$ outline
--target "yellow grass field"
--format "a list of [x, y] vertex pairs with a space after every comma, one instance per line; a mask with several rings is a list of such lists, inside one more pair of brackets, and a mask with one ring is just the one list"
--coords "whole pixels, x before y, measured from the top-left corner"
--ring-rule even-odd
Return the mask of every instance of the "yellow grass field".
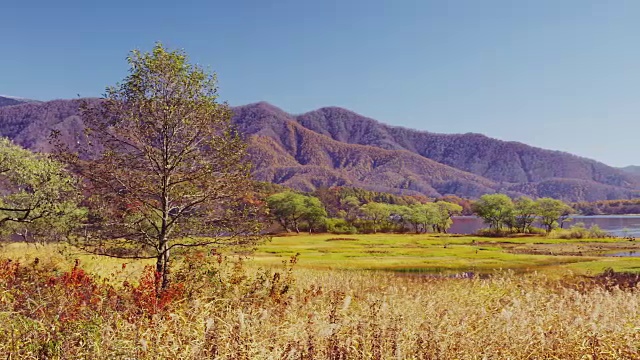
[[[638, 261], [633, 258], [612, 258], [600, 256], [602, 252], [632, 251], [634, 244], [614, 240], [584, 241], [531, 238], [500, 239], [414, 235], [361, 235], [339, 236], [322, 234], [278, 237], [260, 247], [253, 256], [242, 262], [207, 254], [178, 260], [174, 276], [182, 285], [174, 297], [158, 301], [146, 291], [142, 268], [151, 262], [124, 261], [85, 254], [63, 245], [32, 246], [11, 243], [0, 248], [0, 303], [0, 354], [10, 359], [206, 359], [640, 359], [640, 294], [635, 286], [637, 278], [611, 272], [606, 276], [584, 277], [608, 267], [622, 271], [637, 271]], [[484, 276], [461, 278], [434, 276], [437, 269], [449, 274], [472, 270]], [[72, 269], [75, 258], [88, 275]], [[291, 264], [290, 255], [300, 253], [296, 264]]]

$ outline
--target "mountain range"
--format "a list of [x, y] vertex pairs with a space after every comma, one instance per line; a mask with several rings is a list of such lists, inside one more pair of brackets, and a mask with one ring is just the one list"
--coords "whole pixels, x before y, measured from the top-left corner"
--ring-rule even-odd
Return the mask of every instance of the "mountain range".
[[7, 106], [22, 104], [23, 103], [36, 102], [38, 102], [34, 100], [15, 97], [6, 96], [0, 95], [0, 107]]
[[625, 171], [625, 172], [633, 174], [640, 175], [640, 166], [632, 165], [630, 166], [629, 166], [621, 168], [621, 170]]
[[[591, 201], [607, 199], [626, 199], [640, 196], [640, 174], [611, 167], [599, 162], [562, 152], [542, 149], [515, 142], [496, 140], [480, 134], [439, 134], [386, 125], [341, 108], [327, 107], [299, 115], [289, 114], [272, 105], [263, 102], [234, 108], [234, 122], [249, 144], [249, 153], [254, 166], [254, 176], [259, 180], [285, 185], [296, 189], [309, 191], [321, 186], [352, 186], [379, 191], [408, 194], [421, 194], [432, 197], [452, 194], [469, 198], [476, 198], [485, 193], [503, 192], [513, 196], [526, 195], [537, 197], [549, 196], [568, 201]], [[66, 141], [73, 144], [81, 140], [82, 121], [78, 110], [82, 100], [58, 100], [41, 103], [24, 102], [12, 103], [0, 97], [0, 135], [8, 137], [23, 146], [36, 151], [50, 151], [48, 137], [52, 129], [59, 130]]]

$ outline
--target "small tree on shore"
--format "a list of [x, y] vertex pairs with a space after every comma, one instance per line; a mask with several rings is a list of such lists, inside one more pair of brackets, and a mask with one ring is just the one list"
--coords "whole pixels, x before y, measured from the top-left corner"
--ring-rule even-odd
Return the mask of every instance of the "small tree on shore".
[[388, 204], [373, 202], [369, 202], [369, 203], [362, 205], [360, 209], [365, 219], [371, 222], [371, 226], [373, 233], [377, 233], [380, 227], [384, 222], [388, 221], [391, 214], [391, 210]]
[[438, 207], [433, 203], [427, 203], [423, 204], [415, 204], [410, 207], [411, 211], [409, 215], [408, 220], [413, 226], [416, 233], [427, 232], [434, 227], [437, 222], [440, 215]]
[[[89, 195], [90, 223], [87, 227], [88, 236], [82, 238], [84, 247], [100, 254], [136, 258], [155, 258], [160, 290], [166, 289], [169, 283], [170, 254], [174, 248], [199, 246], [250, 245], [259, 240], [255, 206], [249, 201], [251, 186], [244, 142], [232, 127], [230, 107], [217, 102], [216, 77], [189, 63], [183, 51], [169, 51], [158, 43], [149, 54], [134, 50], [128, 58], [130, 73], [120, 85], [107, 88], [105, 98], [98, 102], [85, 103], [82, 113], [87, 141], [74, 152], [58, 141], [58, 155], [83, 178], [84, 192]], [[110, 239], [114, 244], [102, 244]]]
[[536, 203], [538, 210], [539, 220], [545, 229], [548, 235], [555, 227], [557, 227], [566, 220], [566, 218], [574, 211], [571, 207], [560, 200], [549, 198], [539, 198]]
[[269, 196], [266, 200], [270, 213], [271, 217], [279, 223], [286, 232], [294, 230], [299, 234], [301, 224], [305, 222], [310, 233], [319, 227], [324, 221], [327, 215], [323, 205], [318, 198], [311, 196], [300, 194], [291, 191], [287, 191]]
[[516, 230], [522, 233], [530, 231], [532, 224], [536, 221], [537, 215], [539, 212], [538, 203], [530, 198], [523, 195], [514, 202], [514, 209], [513, 213]]
[[304, 200], [304, 205], [306, 209], [303, 218], [307, 223], [309, 233], [311, 233], [315, 230], [319, 230], [319, 228], [323, 227], [326, 221], [327, 217], [327, 213], [321, 201], [316, 197], [310, 196], [306, 196]]
[[514, 207], [512, 200], [506, 194], [488, 194], [480, 196], [482, 197], [473, 204], [473, 209], [474, 213], [483, 219], [490, 227], [490, 228], [498, 231], [512, 218]]
[[462, 206], [452, 203], [444, 201], [439, 201], [435, 203], [437, 214], [436, 221], [434, 225], [434, 230], [438, 232], [446, 233], [453, 223], [452, 216], [460, 214], [463, 210]]

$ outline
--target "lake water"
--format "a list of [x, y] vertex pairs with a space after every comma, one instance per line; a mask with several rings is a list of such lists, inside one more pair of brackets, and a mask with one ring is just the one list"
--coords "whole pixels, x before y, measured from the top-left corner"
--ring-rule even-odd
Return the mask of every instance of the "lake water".
[[[572, 217], [573, 221], [565, 223], [565, 228], [569, 227], [577, 223], [584, 223], [587, 228], [593, 225], [597, 225], [603, 230], [615, 236], [620, 236], [624, 237], [628, 236], [633, 237], [640, 238], [640, 216], [631, 215], [627, 216], [611, 215], [604, 215], [602, 216], [578, 216]], [[483, 223], [482, 219], [472, 216], [453, 217], [453, 224], [448, 233], [472, 234], [483, 228], [488, 226]]]

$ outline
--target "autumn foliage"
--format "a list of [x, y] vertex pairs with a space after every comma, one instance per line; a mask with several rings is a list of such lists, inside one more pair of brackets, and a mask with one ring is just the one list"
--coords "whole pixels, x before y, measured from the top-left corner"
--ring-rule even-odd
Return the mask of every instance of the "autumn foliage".
[[66, 324], [81, 321], [88, 321], [97, 315], [116, 312], [126, 314], [126, 318], [132, 321], [162, 313], [168, 309], [173, 303], [181, 298], [183, 286], [180, 284], [172, 285], [168, 290], [157, 293], [157, 283], [160, 279], [151, 266], [147, 266], [136, 284], [125, 282], [116, 286], [105, 280], [101, 280], [85, 272], [77, 261], [70, 271], [62, 271], [55, 267], [44, 265], [37, 259], [32, 264], [26, 265], [10, 260], [1, 260], [0, 265], [0, 286], [4, 292], [5, 299], [11, 299], [11, 311], [39, 321], [49, 321], [53, 319], [59, 324]]

